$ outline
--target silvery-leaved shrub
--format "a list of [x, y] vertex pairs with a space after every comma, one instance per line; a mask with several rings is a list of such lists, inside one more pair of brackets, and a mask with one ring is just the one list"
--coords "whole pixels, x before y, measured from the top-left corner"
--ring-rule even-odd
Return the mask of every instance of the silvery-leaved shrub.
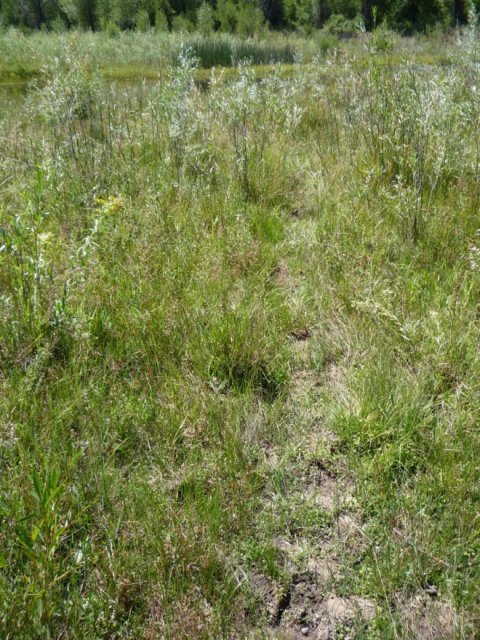
[[31, 117], [39, 120], [40, 128], [38, 135], [38, 161], [44, 164], [49, 158], [58, 168], [61, 164], [65, 169], [69, 162], [73, 162], [76, 171], [80, 171], [85, 178], [87, 174], [93, 175], [98, 158], [95, 139], [104, 137], [97, 129], [103, 126], [101, 114], [103, 102], [102, 82], [98, 74], [93, 74], [75, 57], [70, 57], [68, 51], [64, 58], [55, 61], [55, 69], [45, 69], [45, 74], [50, 79], [31, 94], [27, 107], [30, 111]]
[[263, 81], [258, 80], [254, 70], [250, 65], [240, 64], [238, 68], [239, 79], [225, 87], [221, 87], [212, 97], [216, 101], [217, 125], [226, 132], [230, 143], [230, 152], [236, 177], [244, 197], [248, 199], [255, 195], [255, 182], [257, 177], [262, 175], [265, 165], [265, 157], [268, 146], [281, 134], [293, 135], [301, 120], [302, 110], [296, 99], [298, 88], [294, 83], [290, 83], [280, 77], [278, 69], [271, 77]]
[[397, 199], [398, 211], [410, 227], [410, 235], [415, 243], [418, 239], [423, 221], [431, 210], [435, 195], [463, 172], [464, 159], [457, 140], [465, 136], [460, 106], [465, 99], [458, 96], [458, 69], [428, 71], [407, 65], [395, 70], [373, 64], [361, 80], [353, 74], [343, 84], [346, 124], [352, 137], [366, 153], [364, 161], [391, 190], [392, 196]]
[[204, 177], [214, 172], [215, 164], [212, 156], [211, 133], [200, 92], [194, 81], [194, 74], [198, 67], [198, 63], [189, 50], [182, 50], [175, 66], [169, 71], [167, 80], [152, 91], [148, 103], [148, 114], [153, 130], [154, 154], [161, 157], [162, 164], [173, 171], [173, 178], [181, 184], [185, 174]]

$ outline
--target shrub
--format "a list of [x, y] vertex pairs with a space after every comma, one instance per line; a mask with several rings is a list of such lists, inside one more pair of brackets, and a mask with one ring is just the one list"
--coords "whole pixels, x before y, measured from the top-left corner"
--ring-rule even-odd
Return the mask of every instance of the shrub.
[[168, 30], [168, 20], [164, 10], [158, 9], [155, 14], [155, 30], [160, 33], [167, 32]]
[[237, 17], [236, 32], [242, 35], [249, 36], [251, 37], [260, 32], [264, 26], [264, 20], [263, 15], [260, 9], [248, 4], [245, 2], [238, 7]]
[[111, 20], [106, 23], [105, 27], [105, 31], [109, 38], [115, 38], [120, 35], [120, 30], [117, 24]]
[[388, 28], [387, 23], [382, 23], [382, 25], [375, 29], [371, 35], [368, 45], [371, 52], [374, 53], [388, 53], [392, 51], [395, 45], [396, 39], [396, 34]]
[[66, 31], [66, 25], [64, 21], [61, 17], [57, 16], [50, 24], [49, 27], [52, 32], [57, 33], [62, 33]]
[[340, 42], [338, 36], [322, 31], [321, 31], [317, 37], [318, 46], [322, 55], [325, 55], [329, 52], [334, 50], [339, 47]]
[[136, 30], [140, 32], [147, 32], [150, 28], [150, 22], [148, 12], [144, 10], [140, 10], [137, 15], [135, 21]]
[[335, 14], [328, 19], [323, 28], [324, 32], [328, 34], [346, 38], [354, 36], [358, 31], [358, 19], [346, 19], [343, 15]]
[[235, 32], [237, 24], [237, 9], [234, 3], [230, 0], [218, 0], [217, 5], [217, 18], [220, 24], [220, 27], [222, 31], [231, 33]]
[[215, 25], [215, 19], [214, 12], [212, 8], [207, 2], [203, 2], [199, 8], [197, 12], [197, 21], [196, 23], [197, 29], [203, 36], [207, 36], [213, 32]]
[[193, 25], [190, 20], [185, 17], [181, 15], [177, 15], [173, 17], [171, 27], [173, 32], [184, 33], [193, 32]]

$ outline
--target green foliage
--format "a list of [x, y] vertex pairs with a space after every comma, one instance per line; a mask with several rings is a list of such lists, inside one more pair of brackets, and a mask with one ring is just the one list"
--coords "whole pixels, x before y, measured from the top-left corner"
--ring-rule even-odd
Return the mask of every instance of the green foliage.
[[332, 14], [323, 27], [325, 33], [342, 37], [352, 37], [359, 31], [358, 24], [358, 19], [350, 19], [338, 14]]
[[[142, 94], [102, 84], [69, 52], [55, 67], [55, 74], [32, 94], [21, 117], [31, 124], [30, 150], [34, 171], [26, 170], [0, 215], [1, 342], [2, 410], [15, 405], [13, 420], [0, 442], [3, 469], [0, 554], [2, 560], [0, 634], [24, 638], [58, 637], [66, 624], [72, 634], [107, 638], [118, 633], [143, 634], [157, 588], [168, 616], [161, 622], [173, 637], [204, 599], [217, 603], [206, 634], [222, 635], [237, 595], [229, 567], [217, 556], [217, 545], [241, 533], [254, 510], [256, 479], [243, 483], [255, 464], [255, 452], [242, 436], [256, 402], [273, 414], [288, 377], [285, 338], [292, 323], [282, 292], [271, 286], [270, 274], [276, 263], [272, 248], [282, 240], [282, 212], [268, 210], [260, 199], [268, 154], [290, 120], [293, 103], [278, 99], [274, 83], [262, 90], [250, 79], [228, 122], [219, 108], [225, 96], [222, 84], [207, 96], [194, 85], [195, 64], [184, 54], [166, 80]], [[259, 201], [246, 203], [236, 167], [231, 127], [239, 125], [242, 98], [260, 139], [249, 134], [247, 142], [252, 184], [259, 192]], [[145, 374], [153, 376], [157, 390], [145, 388]], [[141, 299], [146, 316], [131, 314]], [[254, 122], [255, 114], [268, 116], [272, 121]], [[153, 486], [148, 478], [151, 471], [157, 476]]]
[[111, 9], [111, 17], [121, 29], [132, 29], [135, 25], [135, 20], [139, 10], [139, 3], [131, 0], [112, 0]]
[[[408, 0], [397, 0], [393, 2], [365, 0], [298, 0], [220, 0], [216, 3], [196, 0], [99, 0], [22, 0], [18, 2], [3, 0], [0, 6], [0, 19], [4, 25], [23, 25], [29, 28], [40, 28], [54, 24], [58, 26], [61, 20], [67, 27], [78, 25], [85, 29], [97, 29], [106, 25], [112, 20], [122, 29], [135, 29], [138, 15], [148, 14], [148, 25], [154, 25], [156, 12], [165, 12], [169, 25], [176, 16], [176, 29], [187, 30], [187, 22], [194, 22], [200, 9], [205, 15], [205, 25], [210, 25], [212, 12], [216, 10], [216, 19], [223, 32], [257, 33], [263, 21], [273, 28], [293, 28], [308, 31], [322, 26], [333, 16], [340, 16], [346, 20], [356, 20], [361, 13], [368, 28], [373, 28], [386, 20], [390, 27], [406, 32], [417, 30], [425, 31], [435, 25], [445, 26], [468, 23], [471, 8], [476, 5], [466, 0], [423, 0], [419, 3]], [[146, 24], [144, 16], [141, 21]]]
[[316, 42], [320, 51], [323, 56], [335, 50], [339, 47], [340, 43], [339, 37], [334, 33], [332, 33], [326, 29], [323, 29], [316, 38]]
[[203, 36], [207, 36], [213, 32], [215, 25], [215, 14], [210, 4], [204, 1], [197, 11], [197, 18], [196, 25], [197, 29]]
[[329, 0], [328, 4], [331, 15], [339, 15], [351, 20], [355, 19], [361, 12], [361, 0]]
[[313, 3], [309, 0], [285, 0], [283, 4], [284, 8], [284, 18], [286, 26], [294, 29], [312, 31], [316, 26], [313, 11]]
[[17, 5], [15, 0], [2, 0], [2, 3], [0, 5], [0, 19], [3, 28], [11, 24], [15, 24], [16, 20], [18, 16], [17, 10]]
[[194, 30], [194, 26], [192, 22], [186, 17], [181, 15], [176, 15], [172, 18], [171, 25], [172, 31], [179, 33], [186, 33], [190, 32]]
[[217, 3], [216, 15], [220, 25], [220, 29], [225, 32], [235, 32], [237, 25], [237, 10], [233, 0], [218, 0]]
[[159, 33], [164, 33], [168, 31], [168, 20], [164, 10], [162, 9], [157, 9], [155, 13], [155, 30]]
[[76, 13], [78, 21], [81, 27], [94, 30], [97, 26], [98, 16], [96, 0], [75, 0]]
[[137, 31], [143, 32], [147, 32], [150, 28], [150, 21], [148, 12], [144, 10], [140, 10], [136, 16], [135, 21], [135, 26]]
[[236, 24], [236, 32], [242, 35], [252, 37], [261, 33], [264, 26], [264, 19], [260, 8], [253, 6], [245, 1], [239, 4], [237, 11]]
[[115, 38], [116, 37], [120, 34], [120, 30], [117, 24], [111, 20], [109, 20], [104, 26], [104, 30], [107, 35], [111, 38]]
[[383, 24], [373, 30], [372, 34], [368, 42], [368, 47], [371, 52], [376, 53], [391, 53], [395, 45], [396, 36], [395, 33], [388, 28], [385, 22]]
[[264, 28], [264, 18], [261, 9], [254, 3], [243, 1], [236, 3], [232, 0], [219, 0], [217, 4], [216, 16], [222, 31], [227, 32], [235, 32], [247, 36], [258, 35]]
[[62, 33], [66, 31], [67, 26], [64, 20], [59, 16], [58, 16], [50, 23], [49, 27], [52, 32], [57, 33]]

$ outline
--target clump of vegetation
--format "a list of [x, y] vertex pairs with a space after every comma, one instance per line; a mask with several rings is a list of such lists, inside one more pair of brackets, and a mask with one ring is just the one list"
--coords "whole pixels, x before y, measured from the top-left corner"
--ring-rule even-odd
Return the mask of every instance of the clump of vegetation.
[[326, 34], [339, 36], [340, 37], [352, 37], [359, 32], [363, 25], [357, 20], [353, 19], [349, 19], [341, 15], [333, 14], [327, 21], [324, 26], [323, 30]]
[[[92, 59], [108, 60], [129, 48], [130, 35], [121, 33], [115, 38], [60, 33], [41, 40], [52, 56], [43, 81], [1, 111], [0, 252], [0, 532], [0, 636], [7, 638], [199, 638], [246, 637], [279, 623], [299, 576], [309, 570], [311, 554], [330, 545], [340, 522], [336, 512], [301, 498], [336, 474], [343, 459], [357, 479], [352, 501], [362, 541], [343, 551], [335, 593], [371, 599], [375, 605], [368, 623], [356, 625], [366, 638], [409, 638], [411, 621], [401, 611], [420, 593], [448, 602], [453, 637], [474, 637], [480, 614], [478, 550], [478, 373], [479, 219], [480, 126], [475, 40], [470, 32], [460, 44], [463, 55], [448, 67], [393, 65], [390, 47], [369, 46], [360, 65], [346, 54], [298, 65], [290, 76], [277, 66], [262, 80], [247, 63], [237, 66], [234, 79], [215, 71], [202, 88], [195, 82], [199, 52], [150, 33], [138, 35], [138, 51], [151, 63], [179, 54], [158, 83], [112, 84], [93, 71]], [[278, 594], [276, 610], [269, 614], [265, 592]], [[328, 431], [330, 445], [315, 444], [319, 430]], [[34, 50], [40, 35], [22, 41]], [[9, 33], [2, 46], [18, 46]], [[311, 344], [308, 359], [298, 345]], [[66, 37], [71, 46], [57, 54]]]

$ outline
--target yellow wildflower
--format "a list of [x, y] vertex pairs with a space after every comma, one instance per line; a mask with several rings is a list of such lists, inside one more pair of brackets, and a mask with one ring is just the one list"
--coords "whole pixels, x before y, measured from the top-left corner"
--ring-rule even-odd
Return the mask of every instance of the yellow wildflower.
[[96, 197], [95, 200], [95, 204], [97, 205], [97, 209], [101, 210], [104, 214], [114, 214], [119, 212], [123, 208], [125, 203], [123, 198], [119, 196], [110, 196], [106, 198]]

